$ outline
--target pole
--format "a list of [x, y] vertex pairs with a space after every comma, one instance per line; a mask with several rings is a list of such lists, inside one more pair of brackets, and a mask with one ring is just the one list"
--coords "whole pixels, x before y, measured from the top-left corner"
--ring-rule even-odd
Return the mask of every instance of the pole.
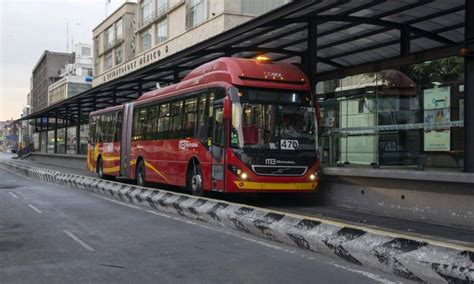
[[466, 48], [468, 49], [468, 53], [464, 60], [465, 66], [465, 74], [464, 78], [465, 82], [464, 99], [464, 129], [465, 133], [464, 154], [464, 172], [474, 173], [474, 96], [474, 23], [474, 19], [472, 16], [474, 13], [474, 1], [470, 0], [465, 0], [465, 34]]
[[65, 124], [65, 145], [64, 154], [67, 154], [68, 138], [68, 108], [66, 108], [65, 113], [64, 126]]
[[58, 117], [57, 113], [56, 113], [54, 125], [54, 152], [56, 155], [57, 151], [57, 142], [58, 138], [57, 135], [58, 121]]
[[80, 140], [80, 135], [81, 113], [81, 108], [79, 104], [78, 106], [78, 114], [77, 118], [76, 135], [76, 154], [80, 154], [81, 153], [80, 148], [81, 145]]

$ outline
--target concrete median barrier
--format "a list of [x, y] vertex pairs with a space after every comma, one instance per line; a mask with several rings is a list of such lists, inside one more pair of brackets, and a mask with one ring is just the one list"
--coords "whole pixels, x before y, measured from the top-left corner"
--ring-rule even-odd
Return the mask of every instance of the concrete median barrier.
[[0, 166], [22, 175], [47, 182], [63, 185], [77, 189], [86, 190], [125, 202], [147, 207], [162, 212], [174, 214], [212, 224], [245, 232], [257, 236], [323, 254], [341, 258], [351, 263], [393, 274], [416, 282], [457, 283], [474, 283], [474, 250], [468, 247], [388, 232], [317, 218], [312, 218], [238, 204], [224, 201], [198, 197], [157, 189], [143, 187], [84, 176], [64, 173], [22, 165], [9, 161], [0, 161]]

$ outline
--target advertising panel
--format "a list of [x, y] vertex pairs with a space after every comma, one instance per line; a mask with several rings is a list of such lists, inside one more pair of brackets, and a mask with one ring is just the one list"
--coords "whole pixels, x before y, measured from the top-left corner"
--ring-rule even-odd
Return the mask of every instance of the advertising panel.
[[428, 89], [424, 90], [424, 123], [425, 127], [424, 138], [424, 151], [450, 151], [450, 131], [449, 127], [450, 117], [450, 87], [438, 87], [436, 88]]
[[424, 150], [427, 151], [449, 151], [450, 149], [450, 130], [443, 130], [441, 131], [431, 131], [425, 132], [424, 139]]

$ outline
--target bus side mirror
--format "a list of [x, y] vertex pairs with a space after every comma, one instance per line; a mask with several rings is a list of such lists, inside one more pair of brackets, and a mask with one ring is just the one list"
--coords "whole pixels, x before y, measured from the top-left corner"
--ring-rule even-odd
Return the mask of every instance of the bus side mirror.
[[223, 113], [224, 119], [230, 119], [231, 117], [231, 103], [229, 99], [227, 98], [225, 98], [223, 104]]

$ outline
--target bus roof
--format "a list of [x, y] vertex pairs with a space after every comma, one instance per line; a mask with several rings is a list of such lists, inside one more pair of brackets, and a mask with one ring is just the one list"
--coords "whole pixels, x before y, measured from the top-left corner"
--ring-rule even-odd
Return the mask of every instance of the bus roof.
[[[254, 59], [250, 59], [226, 57], [222, 57], [202, 65], [194, 69], [179, 83], [145, 93], [136, 100], [140, 101], [163, 96], [168, 95], [176, 91], [182, 91], [188, 89], [195, 89], [201, 86], [206, 86], [211, 83], [216, 83], [220, 82], [240, 86], [244, 86], [264, 88], [310, 91], [310, 85], [306, 76], [298, 67], [293, 64], [287, 63], [274, 63], [270, 61], [261, 61]], [[95, 115], [120, 109], [120, 107], [116, 106], [96, 111], [90, 114]]]
[[267, 61], [259, 61], [255, 59], [250, 59], [223, 57], [202, 65], [194, 69], [179, 83], [157, 90], [145, 93], [137, 100], [140, 101], [168, 94], [172, 92], [217, 82], [224, 82], [239, 86], [244, 86], [265, 88], [284, 89], [310, 91], [310, 86], [307, 77], [299, 68], [292, 64], [288, 63], [275, 63]]

